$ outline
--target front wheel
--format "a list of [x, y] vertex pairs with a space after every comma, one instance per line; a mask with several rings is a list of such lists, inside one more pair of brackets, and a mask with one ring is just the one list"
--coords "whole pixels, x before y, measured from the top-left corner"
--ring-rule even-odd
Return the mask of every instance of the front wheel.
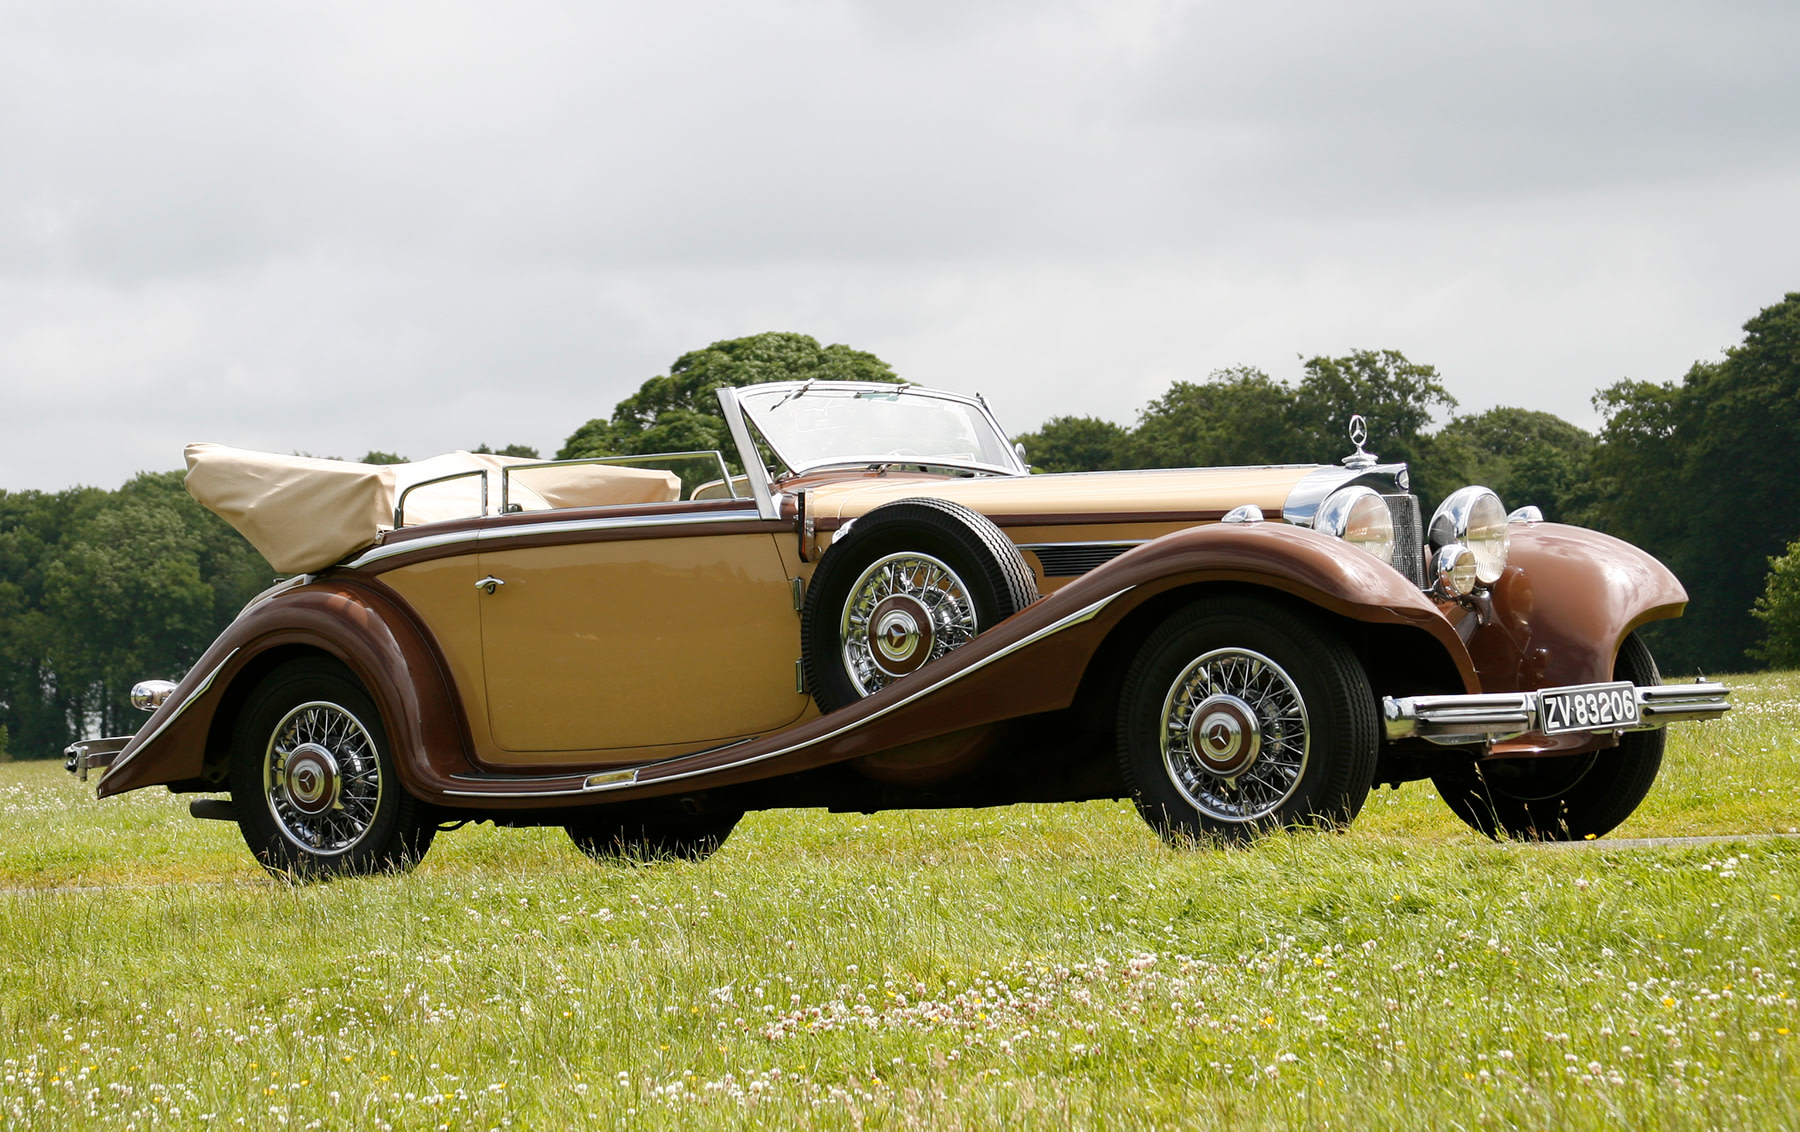
[[[1469, 826], [1490, 837], [1551, 841], [1579, 840], [1604, 836], [1632, 814], [1648, 793], [1661, 766], [1667, 733], [1659, 729], [1622, 734], [1615, 748], [1572, 755], [1471, 762], [1436, 774], [1432, 781], [1445, 801]], [[1615, 661], [1614, 678], [1642, 686], [1660, 685], [1660, 673], [1649, 649], [1634, 632], [1626, 638]]]
[[252, 693], [234, 732], [229, 777], [234, 808], [246, 843], [264, 866], [275, 875], [317, 878], [410, 868], [426, 853], [436, 828], [424, 820], [423, 808], [398, 782], [379, 711], [350, 672], [336, 662], [321, 658], [290, 662], [273, 671]]
[[1327, 628], [1311, 624], [1283, 606], [1256, 599], [1208, 599], [1177, 612], [1146, 640], [1129, 670], [1122, 691], [1117, 732], [1121, 765], [1142, 817], [1169, 842], [1248, 839], [1273, 828], [1346, 825], [1360, 810], [1372, 783], [1378, 742], [1378, 721], [1374, 697], [1363, 668], [1351, 649]]

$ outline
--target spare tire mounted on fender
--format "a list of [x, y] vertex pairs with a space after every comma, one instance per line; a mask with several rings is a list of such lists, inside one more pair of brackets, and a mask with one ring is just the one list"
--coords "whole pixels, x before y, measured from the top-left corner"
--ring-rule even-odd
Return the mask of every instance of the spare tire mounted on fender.
[[802, 654], [808, 688], [822, 712], [830, 712], [874, 692], [960, 646], [1037, 599], [1034, 576], [1015, 545], [988, 519], [967, 507], [937, 498], [914, 498], [883, 505], [856, 519], [848, 532], [833, 540], [815, 571], [805, 599], [802, 620]]

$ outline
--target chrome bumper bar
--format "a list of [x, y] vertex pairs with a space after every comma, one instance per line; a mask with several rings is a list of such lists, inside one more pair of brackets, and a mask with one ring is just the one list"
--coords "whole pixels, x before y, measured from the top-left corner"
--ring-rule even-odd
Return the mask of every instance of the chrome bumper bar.
[[[1511, 739], [1539, 729], [1543, 711], [1539, 692], [1520, 692], [1383, 698], [1385, 737], [1390, 741], [1417, 737], [1442, 746]], [[1719, 683], [1642, 686], [1634, 688], [1640, 722], [1629, 726], [1602, 726], [1589, 729], [1593, 732], [1653, 730], [1674, 722], [1714, 719], [1731, 709], [1727, 700], [1730, 690]]]
[[81, 740], [64, 748], [65, 769], [83, 782], [88, 781], [90, 769], [107, 769], [135, 736], [129, 735]]

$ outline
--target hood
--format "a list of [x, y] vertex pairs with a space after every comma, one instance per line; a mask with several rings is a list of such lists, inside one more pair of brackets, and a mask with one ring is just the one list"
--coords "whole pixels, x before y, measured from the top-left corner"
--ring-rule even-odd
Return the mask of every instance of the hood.
[[953, 478], [913, 475], [868, 476], [808, 487], [808, 510], [823, 522], [855, 518], [882, 504], [909, 497], [928, 496], [958, 502], [990, 518], [1040, 516], [1093, 516], [1098, 522], [1117, 517], [1227, 510], [1245, 504], [1256, 504], [1269, 519], [1277, 519], [1292, 490], [1320, 467], [1316, 465], [1266, 466], [1053, 474], [1007, 477]]

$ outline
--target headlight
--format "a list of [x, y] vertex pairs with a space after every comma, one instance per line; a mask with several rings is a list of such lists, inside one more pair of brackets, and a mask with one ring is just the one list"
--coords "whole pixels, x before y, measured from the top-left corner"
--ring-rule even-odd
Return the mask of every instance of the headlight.
[[1472, 552], [1467, 547], [1453, 543], [1438, 549], [1434, 560], [1435, 576], [1433, 590], [1440, 597], [1451, 599], [1467, 596], [1476, 586], [1476, 569]]
[[1323, 501], [1317, 512], [1314, 524], [1316, 530], [1344, 540], [1390, 565], [1394, 562], [1395, 534], [1392, 517], [1386, 502], [1377, 492], [1366, 486], [1353, 486], [1336, 492]]
[[1458, 543], [1465, 546], [1473, 556], [1476, 578], [1481, 584], [1491, 586], [1500, 579], [1506, 565], [1510, 544], [1507, 513], [1498, 496], [1490, 488], [1469, 486], [1458, 490], [1445, 499], [1435, 512], [1429, 528], [1429, 541], [1435, 549]]

